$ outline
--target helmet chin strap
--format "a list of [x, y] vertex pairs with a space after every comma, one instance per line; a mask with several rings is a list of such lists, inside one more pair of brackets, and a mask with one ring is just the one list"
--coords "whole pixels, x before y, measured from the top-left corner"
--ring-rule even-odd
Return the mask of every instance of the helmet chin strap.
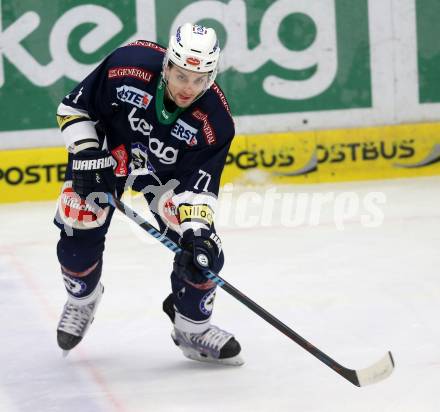
[[166, 93], [167, 91], [166, 97], [167, 97], [172, 101], [175, 103], [175, 99], [168, 86], [168, 84], [166, 84]]
[[167, 93], [166, 97], [169, 97], [171, 101], [175, 102], [175, 99], [169, 88], [167, 78], [166, 80], [165, 75], [166, 74], [162, 73], [162, 81], [163, 81], [165, 85], [165, 89]]

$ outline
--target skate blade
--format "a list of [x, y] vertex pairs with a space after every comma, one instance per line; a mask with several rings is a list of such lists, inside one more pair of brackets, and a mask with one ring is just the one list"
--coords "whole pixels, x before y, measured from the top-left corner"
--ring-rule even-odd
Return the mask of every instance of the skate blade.
[[70, 350], [62, 350], [62, 356], [63, 358], [67, 358], [68, 354], [69, 356]]
[[245, 363], [242, 357], [239, 355], [230, 358], [220, 359], [214, 358], [207, 356], [203, 356], [196, 351], [187, 348], [183, 349], [182, 347], [182, 351], [184, 356], [192, 360], [203, 362], [207, 363], [216, 364], [231, 366], [241, 366]]

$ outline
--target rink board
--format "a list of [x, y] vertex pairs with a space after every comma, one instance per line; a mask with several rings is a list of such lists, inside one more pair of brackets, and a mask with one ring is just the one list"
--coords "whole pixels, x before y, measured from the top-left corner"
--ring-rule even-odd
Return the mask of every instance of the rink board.
[[[235, 138], [228, 155], [221, 184], [230, 183], [249, 185], [270, 184], [291, 184], [316, 183], [396, 178], [436, 175], [440, 174], [440, 124], [416, 124], [408, 125], [320, 131], [314, 131], [249, 135], [242, 135]], [[58, 195], [65, 174], [67, 155], [64, 148], [43, 148], [37, 149], [0, 151], [0, 203], [55, 199]]]
[[0, 151], [0, 203], [23, 201], [45, 200], [56, 199], [59, 194], [62, 183], [64, 179], [67, 163], [67, 153], [65, 148], [62, 147], [58, 148], [49, 148], [27, 149]]
[[440, 174], [440, 124], [415, 124], [406, 125], [321, 131], [313, 131], [242, 136], [235, 140], [229, 153], [222, 181], [246, 184], [296, 184], [398, 178], [435, 175]]

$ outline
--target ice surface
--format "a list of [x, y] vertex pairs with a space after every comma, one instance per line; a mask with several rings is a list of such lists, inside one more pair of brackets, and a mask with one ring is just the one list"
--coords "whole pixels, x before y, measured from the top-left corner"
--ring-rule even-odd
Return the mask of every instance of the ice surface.
[[[391, 349], [395, 358], [396, 369], [390, 378], [376, 385], [363, 388], [354, 387], [223, 291], [218, 291], [213, 322], [234, 333], [241, 343], [246, 364], [240, 368], [211, 366], [186, 360], [170, 340], [170, 323], [161, 309], [162, 300], [169, 292], [169, 276], [172, 254], [131, 225], [120, 214], [116, 214], [108, 235], [103, 278], [106, 289], [94, 323], [84, 341], [64, 360], [56, 342], [56, 323], [66, 297], [54, 251], [58, 234], [51, 222], [54, 211], [54, 203], [28, 203], [0, 206], [0, 411], [64, 412], [213, 411], [392, 412], [438, 412], [440, 408], [439, 384], [440, 378], [440, 177], [261, 189], [252, 194], [230, 189], [224, 190], [218, 220], [227, 262], [222, 273], [223, 277], [343, 365], [355, 369], [368, 366]], [[321, 206], [315, 202], [320, 197], [329, 200]], [[368, 196], [372, 196], [376, 209], [369, 207]]]

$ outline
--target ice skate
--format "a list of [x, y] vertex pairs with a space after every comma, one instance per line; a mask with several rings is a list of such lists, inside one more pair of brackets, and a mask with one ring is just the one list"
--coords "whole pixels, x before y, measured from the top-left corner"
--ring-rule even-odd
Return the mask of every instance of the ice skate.
[[207, 329], [201, 333], [193, 333], [176, 328], [174, 324], [176, 313], [172, 300], [172, 294], [163, 302], [163, 309], [170, 318], [174, 326], [171, 336], [174, 342], [188, 359], [225, 365], [240, 366], [245, 363], [240, 354], [241, 348], [239, 343], [232, 334], [212, 325], [207, 324]]
[[90, 325], [93, 321], [95, 313], [101, 299], [104, 289], [103, 285], [100, 282], [92, 293], [92, 294], [83, 299], [79, 299], [68, 295], [68, 299], [63, 309], [57, 329], [57, 341], [60, 348], [63, 349], [63, 355], [67, 356], [68, 352], [78, 344], [85, 335]]
[[174, 342], [182, 351], [185, 356], [190, 359], [205, 362], [236, 366], [241, 366], [244, 362], [240, 355], [241, 348], [240, 345], [233, 335], [215, 326], [211, 325], [206, 331], [200, 334], [194, 334], [181, 331], [174, 327], [171, 335]]

